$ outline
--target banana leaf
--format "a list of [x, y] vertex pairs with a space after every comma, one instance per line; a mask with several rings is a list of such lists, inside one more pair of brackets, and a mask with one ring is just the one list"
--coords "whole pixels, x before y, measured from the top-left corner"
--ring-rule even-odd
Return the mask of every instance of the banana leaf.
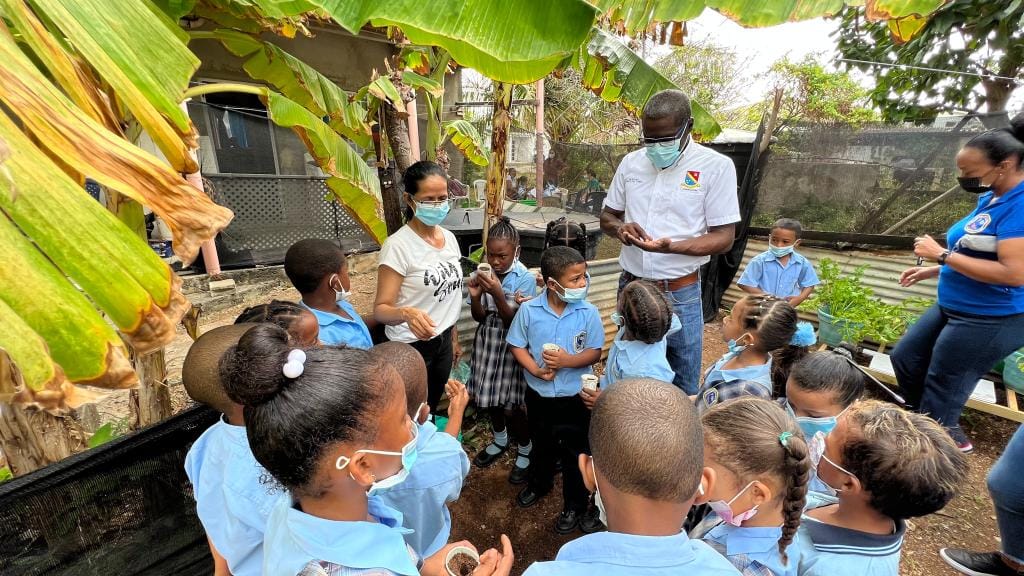
[[358, 92], [362, 94], [364, 89], [371, 95], [382, 101], [390, 103], [402, 116], [407, 113], [404, 101], [398, 89], [388, 76], [381, 76], [376, 78], [365, 87]]
[[[678, 87], [643, 60], [618, 38], [599, 28], [594, 28], [589, 42], [580, 51], [576, 64], [581, 68], [583, 85], [607, 101], [620, 103], [626, 108], [635, 112], [641, 111], [649, 98], [659, 91]], [[694, 122], [693, 133], [701, 140], [711, 140], [721, 132], [720, 124], [697, 102], [691, 101], [692, 115]]]
[[[0, 195], [0, 210], [7, 215], [0, 219], [10, 228], [17, 226], [39, 249], [32, 248], [36, 265], [62, 281], [49, 279], [47, 283], [60, 285], [57, 295], [88, 303], [61, 274], [66, 276], [109, 316], [110, 320], [140, 353], [152, 351], [174, 339], [176, 325], [189, 306], [179, 290], [180, 281], [143, 240], [85, 192], [78, 182], [68, 176], [5, 115], [0, 114], [0, 137], [10, 145], [11, 155], [6, 163], [19, 190], [18, 196]], [[25, 281], [6, 264], [8, 251], [4, 248], [4, 272], [0, 274], [0, 290], [15, 291], [16, 298], [1, 296], [49, 343], [54, 359], [66, 370], [70, 381], [77, 382], [106, 377], [96, 362], [99, 351], [86, 348], [112, 334], [120, 350], [122, 342], [89, 303], [90, 317], [83, 308], [69, 311], [67, 319], [37, 310], [41, 306], [61, 308], [50, 302], [47, 285]], [[84, 341], [54, 340], [77, 322], [83, 326], [81, 333], [67, 332], [71, 337], [80, 337]], [[104, 332], [90, 326], [96, 322], [108, 327]], [[87, 371], [74, 362], [91, 362]], [[23, 254], [26, 248], [16, 245]]]
[[479, 133], [471, 123], [465, 120], [454, 120], [445, 123], [444, 128], [453, 145], [473, 163], [482, 166], [487, 165], [489, 161], [488, 150]]
[[111, 2], [107, 0], [28, 0], [36, 12], [45, 21], [53, 23], [82, 57], [112, 89], [117, 98], [153, 139], [176, 171], [190, 173], [199, 170], [195, 160], [190, 157], [188, 144], [194, 138], [191, 123], [187, 115], [179, 106], [181, 96], [199, 65], [199, 60], [186, 46], [187, 35], [169, 18], [150, 4], [150, 0], [134, 0], [126, 2]]
[[376, 242], [382, 243], [387, 236], [387, 230], [383, 218], [379, 180], [376, 173], [351, 146], [318, 117], [299, 104], [273, 91], [264, 90], [261, 98], [266, 106], [270, 118], [275, 124], [293, 129], [304, 142], [319, 166], [330, 175], [326, 183], [341, 204]]
[[[0, 299], [22, 319], [23, 323], [44, 339], [49, 346], [52, 359], [61, 366], [71, 381], [109, 388], [123, 388], [135, 385], [137, 380], [121, 340], [117, 334], [88, 301], [6, 216], [0, 219], [0, 253], [4, 253], [4, 265], [0, 267]], [[35, 374], [32, 386], [40, 387], [38, 360], [28, 362], [22, 370], [31, 370]], [[20, 150], [16, 149], [10, 163], [17, 163]], [[112, 291], [118, 290], [112, 285], [108, 288]], [[31, 337], [22, 331], [21, 336]]]
[[249, 76], [273, 86], [290, 99], [297, 102], [318, 116], [328, 117], [328, 123], [334, 130], [362, 148], [371, 148], [371, 130], [367, 120], [367, 112], [360, 103], [353, 101], [353, 96], [310, 66], [273, 44], [262, 41], [250, 35], [230, 30], [217, 30], [211, 34], [221, 41], [228, 50], [237, 56], [247, 59], [242, 66]]
[[418, 0], [308, 0], [322, 8], [345, 29], [356, 35], [367, 23], [377, 26], [397, 26], [413, 44], [439, 46], [447, 50], [455, 61], [495, 80], [525, 85], [544, 77], [551, 72], [586, 40], [597, 13], [596, 8], [581, 0], [439, 0], [426, 4]]
[[444, 95], [444, 87], [442, 83], [432, 78], [429, 78], [408, 70], [403, 70], [401, 75], [403, 83], [414, 88], [423, 90], [432, 96], [436, 97]]
[[[61, 385], [63, 378], [63, 372], [52, 360], [45, 342], [5, 301], [0, 300], [0, 323], [4, 328], [0, 333], [0, 352], [6, 353], [17, 367], [21, 375], [22, 384], [34, 391]], [[10, 402], [17, 389], [4, 389], [5, 380], [0, 377], [0, 402]]]

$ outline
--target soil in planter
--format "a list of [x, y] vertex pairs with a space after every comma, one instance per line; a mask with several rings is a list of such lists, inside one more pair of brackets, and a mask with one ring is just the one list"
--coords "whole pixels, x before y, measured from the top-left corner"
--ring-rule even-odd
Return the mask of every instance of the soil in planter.
[[450, 573], [457, 576], [470, 576], [479, 564], [479, 562], [471, 556], [462, 552], [458, 552], [447, 562], [447, 568]]

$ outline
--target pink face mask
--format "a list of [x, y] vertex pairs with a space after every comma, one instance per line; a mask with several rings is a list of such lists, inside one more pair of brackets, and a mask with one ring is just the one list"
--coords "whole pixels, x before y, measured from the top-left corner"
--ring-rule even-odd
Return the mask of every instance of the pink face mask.
[[756, 505], [751, 509], [739, 514], [734, 514], [731, 508], [731, 504], [755, 482], [752, 481], [742, 489], [731, 499], [727, 502], [723, 500], [712, 501], [708, 502], [709, 507], [726, 523], [739, 528], [743, 522], [755, 516], [758, 508]]

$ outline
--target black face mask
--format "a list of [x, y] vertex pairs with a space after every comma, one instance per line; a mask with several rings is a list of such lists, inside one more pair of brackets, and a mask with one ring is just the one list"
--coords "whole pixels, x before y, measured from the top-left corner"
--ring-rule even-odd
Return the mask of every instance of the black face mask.
[[[975, 194], [980, 194], [988, 192], [992, 190], [992, 185], [983, 185], [981, 177], [968, 177], [958, 176], [957, 179], [961, 188], [967, 192]], [[997, 166], [984, 175], [986, 176], [999, 167]]]

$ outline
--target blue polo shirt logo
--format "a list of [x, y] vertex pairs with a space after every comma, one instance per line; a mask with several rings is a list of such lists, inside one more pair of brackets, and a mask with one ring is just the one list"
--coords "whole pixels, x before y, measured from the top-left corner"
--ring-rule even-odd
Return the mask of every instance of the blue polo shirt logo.
[[713, 388], [705, 392], [703, 399], [706, 407], [710, 407], [716, 404], [718, 400], [718, 389]]
[[988, 213], [983, 213], [978, 215], [965, 225], [965, 232], [975, 234], [981, 232], [991, 223], [992, 219]]
[[581, 331], [575, 336], [573, 344], [574, 348], [574, 353], [578, 354], [584, 350], [586, 342], [587, 335], [587, 331]]

